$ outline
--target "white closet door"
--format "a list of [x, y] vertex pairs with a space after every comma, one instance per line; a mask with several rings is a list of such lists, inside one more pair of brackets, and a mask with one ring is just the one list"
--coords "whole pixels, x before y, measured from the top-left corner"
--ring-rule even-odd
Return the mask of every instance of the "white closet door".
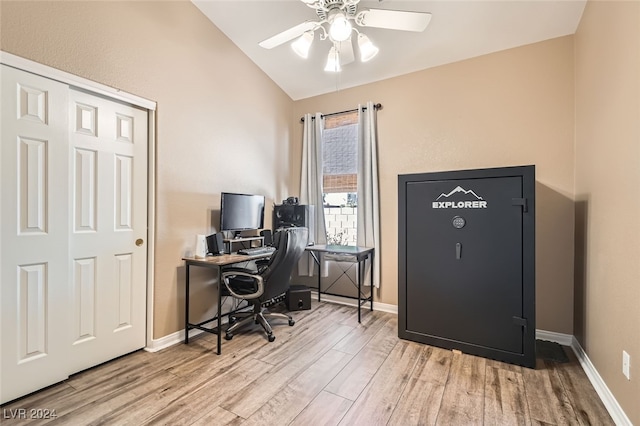
[[1, 71], [0, 211], [0, 404], [63, 380], [73, 373], [144, 347], [145, 343], [147, 255], [147, 111], [71, 88], [64, 84], [2, 65]]
[[72, 187], [71, 194], [71, 256], [73, 336], [72, 360], [74, 372], [141, 348], [145, 346], [147, 234], [147, 112], [138, 108], [71, 89], [70, 95]]
[[68, 179], [69, 160], [68, 131], [68, 90], [66, 85], [14, 69], [3, 65], [0, 71], [2, 107], [1, 111], [0, 168], [1, 175], [0, 190], [0, 260], [1, 355], [0, 403], [7, 401], [64, 379], [68, 376], [68, 349], [71, 343], [69, 301], [70, 292], [68, 258], [69, 254]]

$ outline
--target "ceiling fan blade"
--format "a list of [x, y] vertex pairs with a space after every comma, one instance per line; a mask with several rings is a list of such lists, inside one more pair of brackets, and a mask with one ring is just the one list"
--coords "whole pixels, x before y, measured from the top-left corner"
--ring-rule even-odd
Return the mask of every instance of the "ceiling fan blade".
[[431, 19], [431, 13], [423, 12], [415, 12], [376, 9], [360, 11], [356, 16], [355, 21], [358, 25], [366, 27], [374, 27], [388, 29], [409, 31], [420, 32], [425, 30]]
[[271, 37], [259, 43], [260, 46], [267, 49], [270, 49], [280, 45], [300, 36], [307, 31], [314, 29], [318, 24], [318, 22], [312, 21], [306, 21], [286, 30]]
[[354, 61], [355, 59], [352, 41], [351, 37], [344, 41], [335, 43], [339, 53], [341, 67]]

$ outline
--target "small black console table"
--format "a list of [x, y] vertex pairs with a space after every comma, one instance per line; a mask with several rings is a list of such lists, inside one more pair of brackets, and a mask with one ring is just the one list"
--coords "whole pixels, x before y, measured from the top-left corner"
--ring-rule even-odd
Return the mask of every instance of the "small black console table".
[[305, 250], [308, 251], [318, 266], [318, 301], [321, 301], [322, 285], [322, 265], [321, 258], [322, 254], [342, 255], [346, 259], [350, 259], [357, 263], [357, 283], [358, 293], [357, 297], [358, 301], [358, 322], [361, 323], [361, 306], [367, 302], [370, 302], [370, 310], [373, 311], [373, 273], [370, 274], [371, 282], [371, 291], [369, 295], [363, 297], [362, 288], [362, 277], [364, 273], [365, 262], [368, 258], [371, 266], [373, 264], [374, 252], [374, 248], [357, 246], [325, 245], [314, 245], [307, 246]]

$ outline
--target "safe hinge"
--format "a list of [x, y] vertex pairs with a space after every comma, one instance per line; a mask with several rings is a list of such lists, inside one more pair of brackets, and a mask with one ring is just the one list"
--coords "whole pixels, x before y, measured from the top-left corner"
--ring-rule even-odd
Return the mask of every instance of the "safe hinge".
[[522, 206], [523, 208], [523, 212], [528, 212], [528, 208], [527, 199], [525, 198], [512, 198], [512, 205], [517, 206]]
[[513, 322], [515, 325], [523, 327], [524, 331], [526, 331], [527, 327], [527, 321], [526, 319], [521, 317], [513, 316], [512, 318]]

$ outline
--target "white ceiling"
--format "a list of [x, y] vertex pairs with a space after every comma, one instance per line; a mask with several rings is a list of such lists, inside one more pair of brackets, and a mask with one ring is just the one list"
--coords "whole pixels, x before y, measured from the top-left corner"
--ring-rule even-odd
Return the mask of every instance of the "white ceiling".
[[328, 73], [323, 70], [331, 43], [315, 37], [308, 59], [304, 60], [297, 56], [287, 43], [269, 50], [258, 47], [259, 42], [306, 20], [318, 20], [314, 11], [299, 0], [191, 0], [197, 7], [279, 86], [294, 100], [315, 96], [477, 56], [575, 33], [587, 0], [515, 0], [497, 1], [475, 0], [464, 1], [450, 0], [420, 0], [404, 1], [396, 0], [360, 0], [358, 11], [370, 8], [430, 12], [433, 16], [425, 32], [418, 33], [374, 28], [360, 28], [380, 49], [379, 54], [366, 64], [357, 60], [343, 67], [342, 73]]

